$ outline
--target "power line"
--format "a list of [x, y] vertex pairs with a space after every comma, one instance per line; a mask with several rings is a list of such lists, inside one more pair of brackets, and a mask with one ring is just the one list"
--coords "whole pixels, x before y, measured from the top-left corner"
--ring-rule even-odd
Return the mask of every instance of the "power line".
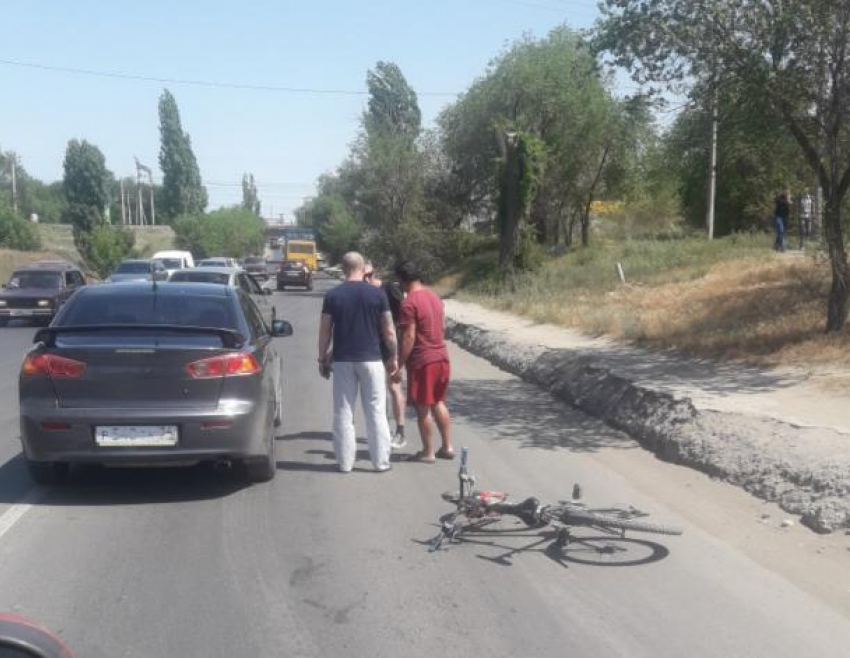
[[[368, 96], [369, 92], [365, 90], [330, 89], [268, 85], [194, 79], [175, 78], [135, 74], [123, 72], [88, 69], [49, 65], [31, 62], [24, 62], [16, 60], [0, 59], [0, 64], [9, 66], [55, 72], [106, 78], [191, 86], [271, 92], [332, 95]], [[418, 91], [417, 96], [432, 96], [451, 97], [458, 96], [460, 92]]]

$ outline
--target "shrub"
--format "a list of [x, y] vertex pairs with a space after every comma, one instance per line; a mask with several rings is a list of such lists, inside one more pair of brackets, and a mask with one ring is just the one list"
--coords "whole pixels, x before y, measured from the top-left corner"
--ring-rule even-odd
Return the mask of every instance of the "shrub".
[[27, 221], [5, 204], [0, 204], [0, 245], [14, 250], [36, 250], [40, 248], [40, 237], [34, 225]]
[[120, 261], [134, 254], [135, 235], [132, 231], [107, 225], [101, 225], [89, 232], [75, 231], [75, 241], [88, 266], [102, 278], [108, 276], [114, 269]]

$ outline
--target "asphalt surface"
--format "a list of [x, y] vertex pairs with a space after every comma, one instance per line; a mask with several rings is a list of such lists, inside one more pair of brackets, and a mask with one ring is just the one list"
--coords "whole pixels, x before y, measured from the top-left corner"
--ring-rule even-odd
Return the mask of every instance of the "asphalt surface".
[[[544, 551], [546, 544], [512, 553], [536, 540], [525, 532], [483, 536], [432, 554], [425, 545], [447, 507], [438, 494], [456, 486], [456, 463], [429, 465], [397, 462], [390, 473], [374, 474], [365, 455], [351, 475], [336, 473], [332, 458], [330, 384], [316, 375], [315, 344], [321, 297], [329, 282], [319, 281], [315, 292], [288, 291], [274, 296], [279, 316], [293, 322], [296, 336], [281, 340], [285, 357], [285, 416], [278, 443], [278, 477], [269, 485], [245, 486], [233, 475], [204, 469], [77, 470], [67, 485], [45, 489], [31, 486], [19, 455], [16, 396], [17, 369], [35, 330], [15, 326], [0, 332], [0, 610], [36, 618], [59, 633], [78, 657], [349, 656], [583, 656], [674, 657], [848, 655], [850, 622], [832, 609], [670, 510], [663, 500], [646, 496], [594, 457], [601, 452], [635, 450], [630, 441], [583, 414], [566, 408], [478, 359], [453, 348], [452, 407], [456, 444], [470, 446], [473, 469], [483, 487], [554, 500], [568, 496], [574, 481], [582, 481], [587, 502], [633, 504], [651, 513], [653, 520], [685, 527], [682, 537], [640, 536], [646, 543], [622, 543], [615, 559], [580, 546], [563, 554]], [[633, 560], [638, 564], [617, 566], [617, 559]]]

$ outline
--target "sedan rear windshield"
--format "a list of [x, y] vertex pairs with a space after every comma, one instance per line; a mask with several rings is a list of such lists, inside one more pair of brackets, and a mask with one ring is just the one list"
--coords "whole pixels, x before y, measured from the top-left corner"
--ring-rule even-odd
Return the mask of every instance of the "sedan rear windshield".
[[44, 271], [24, 271], [14, 273], [8, 284], [8, 288], [15, 289], [57, 289], [62, 287], [62, 280], [61, 275], [56, 272]]
[[224, 297], [205, 295], [150, 295], [128, 294], [123, 292], [112, 295], [91, 295], [72, 298], [60, 322], [61, 326], [102, 325], [170, 325], [204, 327], [238, 330], [239, 326], [231, 300]]
[[283, 263], [282, 268], [284, 270], [300, 270], [304, 267], [303, 263], [296, 261], [288, 261]]
[[151, 264], [147, 262], [123, 262], [116, 267], [115, 273], [120, 274], [125, 274], [148, 273], [151, 271]]
[[205, 283], [222, 284], [227, 285], [229, 282], [229, 274], [218, 272], [179, 271], [174, 273], [169, 280], [172, 282], [184, 282]]
[[183, 262], [181, 259], [171, 258], [164, 258], [160, 259], [166, 269], [181, 269], [183, 266]]
[[223, 260], [204, 260], [199, 263], [199, 267], [227, 267], [228, 263]]
[[262, 258], [258, 257], [249, 257], [244, 259], [244, 263], [247, 265], [254, 265], [259, 264], [264, 265], [266, 261]]

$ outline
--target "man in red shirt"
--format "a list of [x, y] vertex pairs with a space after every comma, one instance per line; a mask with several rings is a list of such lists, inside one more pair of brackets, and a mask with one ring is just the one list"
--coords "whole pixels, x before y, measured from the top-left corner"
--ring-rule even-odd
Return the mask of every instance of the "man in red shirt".
[[[399, 324], [401, 332], [399, 366], [406, 364], [408, 373], [408, 403], [415, 405], [423, 449], [411, 458], [415, 461], [434, 463], [436, 458], [453, 459], [454, 453], [450, 436], [450, 415], [445, 403], [450, 374], [450, 365], [444, 338], [445, 321], [442, 300], [422, 283], [422, 278], [415, 266], [407, 261], [395, 270], [406, 296], [402, 304]], [[434, 452], [432, 416], [436, 423], [442, 439], [442, 447]]]

